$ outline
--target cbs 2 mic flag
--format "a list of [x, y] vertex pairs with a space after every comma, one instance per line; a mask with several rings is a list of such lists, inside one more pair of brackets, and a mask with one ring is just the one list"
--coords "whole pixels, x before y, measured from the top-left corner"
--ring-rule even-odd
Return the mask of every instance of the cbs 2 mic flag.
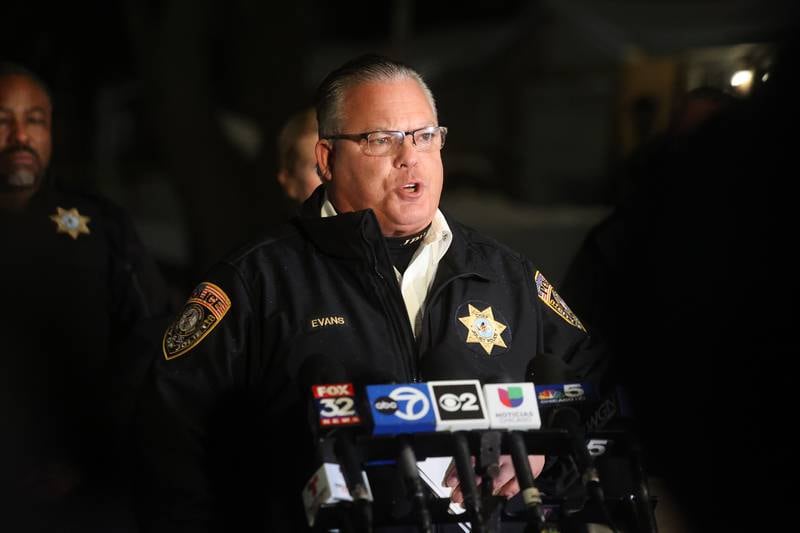
[[452, 431], [482, 429], [488, 429], [490, 425], [480, 383], [478, 380], [454, 380], [450, 381], [437, 381], [427, 382], [433, 402], [436, 420], [436, 431]]

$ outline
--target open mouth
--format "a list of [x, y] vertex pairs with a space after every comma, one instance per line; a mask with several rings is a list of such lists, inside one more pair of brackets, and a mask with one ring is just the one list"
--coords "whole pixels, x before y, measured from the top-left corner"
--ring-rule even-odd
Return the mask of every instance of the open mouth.
[[413, 192], [417, 192], [419, 189], [419, 184], [417, 183], [410, 183], [403, 186], [402, 189], [406, 191]]

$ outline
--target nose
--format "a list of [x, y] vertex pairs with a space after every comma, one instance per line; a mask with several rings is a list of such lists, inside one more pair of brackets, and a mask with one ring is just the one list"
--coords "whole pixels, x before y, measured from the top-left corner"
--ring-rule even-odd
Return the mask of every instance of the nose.
[[396, 154], [394, 163], [396, 168], [409, 167], [414, 167], [417, 163], [418, 152], [413, 142], [413, 136], [407, 134], [404, 138], [403, 142], [399, 149], [398, 153]]
[[12, 118], [8, 135], [8, 142], [12, 144], [21, 145], [27, 145], [29, 141], [29, 136], [23, 121]]

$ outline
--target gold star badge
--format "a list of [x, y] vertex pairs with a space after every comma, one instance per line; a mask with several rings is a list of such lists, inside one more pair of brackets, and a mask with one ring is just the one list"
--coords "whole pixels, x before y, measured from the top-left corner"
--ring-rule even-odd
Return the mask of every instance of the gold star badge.
[[77, 239], [79, 234], [89, 234], [90, 232], [88, 225], [91, 219], [80, 214], [76, 208], [72, 208], [67, 210], [57, 206], [57, 212], [49, 217], [57, 224], [57, 233], [65, 233], [74, 239]]
[[507, 326], [495, 320], [490, 306], [483, 310], [479, 310], [471, 304], [468, 304], [469, 316], [461, 317], [457, 319], [467, 327], [468, 333], [466, 340], [467, 343], [479, 343], [489, 356], [494, 346], [507, 347], [501, 335]]

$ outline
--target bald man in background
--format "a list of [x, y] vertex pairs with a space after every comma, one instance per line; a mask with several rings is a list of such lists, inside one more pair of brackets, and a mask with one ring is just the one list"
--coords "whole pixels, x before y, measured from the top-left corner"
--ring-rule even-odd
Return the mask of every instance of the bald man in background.
[[316, 167], [315, 148], [318, 138], [316, 111], [312, 108], [308, 108], [291, 116], [281, 131], [278, 138], [279, 162], [280, 167], [277, 175], [277, 179], [289, 198], [299, 205], [306, 200], [321, 183]]

